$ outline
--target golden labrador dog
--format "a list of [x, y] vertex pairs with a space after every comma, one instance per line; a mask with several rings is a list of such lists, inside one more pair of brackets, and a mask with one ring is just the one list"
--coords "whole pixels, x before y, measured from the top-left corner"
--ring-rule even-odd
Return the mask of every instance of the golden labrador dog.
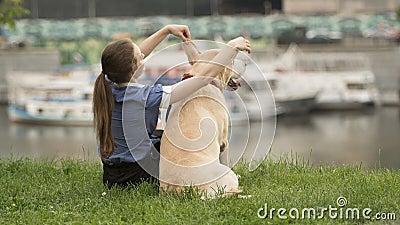
[[[190, 187], [199, 190], [203, 197], [226, 196], [240, 193], [238, 186], [238, 177], [228, 166], [221, 163], [220, 158], [220, 154], [227, 150], [228, 144], [228, 130], [229, 120], [225, 99], [223, 94], [224, 88], [228, 83], [232, 81], [231, 77], [233, 73], [232, 70], [225, 68], [216, 78], [212, 83], [200, 89], [183, 100], [172, 105], [162, 139], [160, 152], [161, 156], [160, 163], [160, 190], [170, 192], [175, 191], [180, 192]], [[189, 78], [198, 71], [205, 61], [211, 61], [220, 50], [212, 49], [198, 55], [196, 60], [191, 62], [192, 66], [189, 72], [183, 76], [183, 79]]]

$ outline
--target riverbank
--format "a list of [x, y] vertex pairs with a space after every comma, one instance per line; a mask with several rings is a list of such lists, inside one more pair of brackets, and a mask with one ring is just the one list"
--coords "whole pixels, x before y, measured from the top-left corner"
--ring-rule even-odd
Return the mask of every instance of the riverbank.
[[[307, 224], [329, 224], [380, 223], [384, 221], [373, 218], [378, 215], [392, 218], [396, 216], [397, 220], [384, 220], [390, 223], [398, 223], [400, 214], [400, 201], [399, 197], [400, 183], [400, 170], [374, 169], [367, 169], [362, 166], [312, 166], [307, 161], [282, 159], [278, 161], [264, 161], [256, 171], [249, 172], [245, 164], [238, 165], [233, 169], [241, 176], [240, 183], [244, 190], [243, 195], [250, 198], [225, 198], [209, 200], [201, 200], [193, 191], [180, 195], [160, 195], [154, 184], [143, 184], [134, 188], [122, 190], [116, 188], [109, 190], [102, 185], [101, 178], [102, 171], [100, 163], [77, 160], [52, 160], [21, 158], [4, 158], [0, 160], [1, 175], [0, 198], [2, 198], [0, 224], [207, 224], [271, 224], [284, 223]], [[304, 208], [317, 210], [317, 218], [308, 218], [307, 209], [305, 213], [305, 219], [301, 219]], [[356, 208], [359, 210], [359, 219], [351, 219], [351, 214], [346, 220], [346, 212]], [[287, 219], [279, 219], [277, 208], [285, 208]], [[322, 208], [336, 208], [336, 218], [332, 218], [335, 214], [330, 215]], [[299, 219], [295, 219], [295, 212], [294, 208], [299, 211]], [[363, 210], [371, 217], [371, 220], [363, 216]], [[339, 211], [343, 212], [341, 220]], [[272, 208], [277, 209], [270, 214]]]

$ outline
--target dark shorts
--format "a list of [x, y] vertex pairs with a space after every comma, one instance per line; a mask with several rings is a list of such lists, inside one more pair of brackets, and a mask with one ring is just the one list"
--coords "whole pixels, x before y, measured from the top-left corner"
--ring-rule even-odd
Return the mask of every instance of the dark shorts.
[[115, 185], [125, 187], [129, 185], [134, 185], [138, 184], [142, 182], [148, 182], [155, 179], [145, 171], [141, 167], [138, 163], [119, 163], [111, 166], [103, 163], [103, 183], [110, 188]]
[[[110, 165], [103, 163], [103, 183], [110, 188], [115, 185], [123, 187], [126, 187], [130, 185], [135, 185], [144, 182], [148, 182], [159, 181], [153, 177], [149, 174], [137, 163], [121, 163]], [[159, 153], [160, 145], [159, 139], [158, 141], [152, 143]]]

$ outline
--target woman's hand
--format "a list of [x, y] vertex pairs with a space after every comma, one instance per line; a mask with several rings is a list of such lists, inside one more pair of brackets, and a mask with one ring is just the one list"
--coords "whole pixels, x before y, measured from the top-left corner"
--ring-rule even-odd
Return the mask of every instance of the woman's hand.
[[188, 26], [184, 25], [177, 25], [173, 24], [171, 25], [167, 25], [166, 27], [170, 34], [172, 34], [178, 37], [184, 41], [184, 42], [189, 41], [190, 41], [191, 35], [190, 37], [190, 32]]
[[190, 41], [190, 32], [188, 27], [184, 25], [177, 25], [171, 24], [173, 25], [168, 25], [159, 30], [146, 39], [141, 43], [140, 42], [139, 47], [141, 51], [144, 55], [146, 57], [154, 50], [157, 45], [161, 43], [169, 34], [172, 34], [180, 38], [184, 41]]
[[236, 48], [238, 50], [243, 51], [247, 51], [249, 54], [251, 51], [251, 47], [250, 42], [246, 39], [242, 37], [238, 37], [226, 43], [232, 47]]

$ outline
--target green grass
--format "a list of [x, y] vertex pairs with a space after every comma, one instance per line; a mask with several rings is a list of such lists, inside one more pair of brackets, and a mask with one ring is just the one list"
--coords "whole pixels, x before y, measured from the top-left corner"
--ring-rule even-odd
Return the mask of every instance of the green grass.
[[286, 220], [278, 219], [276, 213], [273, 219], [260, 219], [257, 215], [258, 209], [266, 204], [270, 207], [278, 208], [282, 207], [288, 210], [293, 207], [300, 209], [308, 207], [337, 207], [336, 199], [342, 195], [349, 201], [345, 207], [371, 208], [374, 212], [396, 213], [397, 220], [384, 223], [400, 223], [400, 170], [392, 171], [384, 169], [367, 169], [355, 166], [311, 166], [305, 163], [283, 159], [277, 162], [266, 161], [255, 171], [249, 172], [243, 163], [233, 169], [241, 175], [240, 184], [244, 190], [244, 194], [253, 196], [247, 199], [233, 198], [220, 198], [202, 201], [194, 191], [189, 191], [183, 194], [160, 195], [155, 185], [145, 183], [133, 188], [124, 189], [114, 188], [110, 190], [106, 189], [101, 182], [102, 170], [101, 163], [75, 160], [53, 160], [18, 158], [0, 159], [0, 197], [2, 201], [0, 208], [0, 224], [281, 224], [346, 224], [383, 223], [383, 221], [331, 219], [327, 216], [323, 219]]

